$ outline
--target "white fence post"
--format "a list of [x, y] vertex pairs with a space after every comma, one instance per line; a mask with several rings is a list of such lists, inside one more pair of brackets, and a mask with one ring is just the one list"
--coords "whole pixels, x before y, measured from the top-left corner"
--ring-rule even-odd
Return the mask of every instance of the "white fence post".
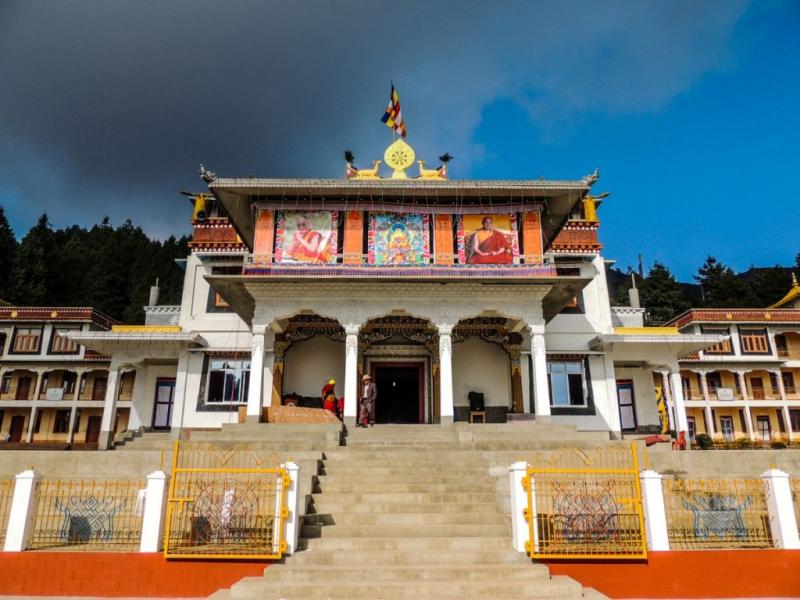
[[766, 486], [766, 495], [771, 533], [775, 547], [785, 549], [800, 549], [800, 539], [793, 503], [789, 477], [787, 473], [777, 469], [770, 469], [761, 474]]
[[147, 475], [147, 484], [145, 490], [143, 517], [139, 552], [159, 552], [162, 548], [166, 509], [167, 505], [166, 490], [166, 485], [168, 477], [164, 471], [156, 471]]
[[8, 525], [4, 547], [4, 552], [19, 552], [26, 548], [31, 534], [36, 505], [35, 498], [36, 484], [39, 476], [31, 469], [16, 475], [9, 516]]
[[527, 494], [522, 482], [526, 475], [528, 466], [527, 462], [521, 461], [513, 463], [509, 466], [509, 480], [510, 500], [512, 527], [512, 545], [514, 549], [519, 552], [525, 553], [529, 535], [529, 527], [525, 517], [525, 512], [527, 508]]
[[640, 473], [640, 477], [647, 544], [648, 549], [652, 551], [664, 551], [670, 549], [669, 542], [668, 529], [662, 483], [662, 475], [652, 470], [645, 470]]
[[299, 466], [292, 462], [287, 462], [283, 466], [286, 470], [291, 480], [286, 496], [286, 505], [288, 513], [285, 530], [285, 536], [287, 543], [287, 554], [292, 555], [296, 550], [299, 539]]

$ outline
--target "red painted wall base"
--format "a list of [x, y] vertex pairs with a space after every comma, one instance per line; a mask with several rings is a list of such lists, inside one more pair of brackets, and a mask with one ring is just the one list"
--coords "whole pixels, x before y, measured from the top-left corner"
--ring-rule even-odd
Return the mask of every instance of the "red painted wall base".
[[551, 575], [569, 575], [586, 587], [591, 587], [612, 598], [691, 598], [800, 597], [800, 551], [778, 550], [710, 550], [694, 551], [650, 552], [646, 562], [612, 561], [582, 562], [542, 561], [550, 567]]

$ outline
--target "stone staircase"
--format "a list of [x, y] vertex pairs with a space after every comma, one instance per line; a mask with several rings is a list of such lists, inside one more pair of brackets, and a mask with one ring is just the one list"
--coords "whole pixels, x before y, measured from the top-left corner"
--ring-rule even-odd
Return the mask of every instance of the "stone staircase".
[[[269, 566], [262, 577], [249, 577], [211, 596], [217, 599], [239, 598], [282, 599], [400, 599], [567, 598], [604, 597], [567, 577], [551, 577], [547, 568], [512, 550], [509, 517], [498, 500], [498, 478], [490, 473], [492, 437], [504, 456], [515, 444], [534, 443], [533, 426], [459, 426], [385, 426], [349, 431], [347, 446], [325, 451], [304, 516], [299, 551], [281, 563]], [[590, 435], [588, 443], [601, 442]]]

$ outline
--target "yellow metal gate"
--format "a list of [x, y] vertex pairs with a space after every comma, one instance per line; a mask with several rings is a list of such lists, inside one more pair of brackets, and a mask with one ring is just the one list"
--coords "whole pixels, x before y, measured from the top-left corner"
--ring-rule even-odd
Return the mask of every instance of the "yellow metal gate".
[[528, 554], [533, 558], [585, 559], [590, 558], [635, 559], [646, 558], [647, 553], [637, 455], [635, 446], [615, 446], [586, 450], [574, 448], [539, 454], [528, 468], [523, 484], [527, 492], [526, 517], [529, 529]]
[[165, 532], [164, 555], [169, 558], [241, 559], [245, 558], [280, 559], [287, 548], [285, 533], [287, 515], [286, 496], [291, 481], [285, 469], [276, 466], [274, 458], [243, 447], [223, 447], [207, 444], [183, 444], [175, 441]]

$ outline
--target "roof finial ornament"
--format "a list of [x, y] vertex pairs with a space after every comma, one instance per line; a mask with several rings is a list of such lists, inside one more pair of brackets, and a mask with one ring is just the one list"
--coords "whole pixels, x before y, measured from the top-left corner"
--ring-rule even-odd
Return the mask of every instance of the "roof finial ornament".
[[207, 170], [203, 164], [201, 164], [198, 172], [201, 178], [207, 183], [211, 183], [219, 178], [218, 177], [217, 174], [209, 170]]
[[582, 178], [584, 184], [590, 187], [594, 185], [597, 181], [600, 175], [599, 168], [596, 168], [593, 173]]
[[800, 285], [798, 281], [795, 271], [791, 273], [792, 283], [792, 287], [795, 288], [800, 287]]

